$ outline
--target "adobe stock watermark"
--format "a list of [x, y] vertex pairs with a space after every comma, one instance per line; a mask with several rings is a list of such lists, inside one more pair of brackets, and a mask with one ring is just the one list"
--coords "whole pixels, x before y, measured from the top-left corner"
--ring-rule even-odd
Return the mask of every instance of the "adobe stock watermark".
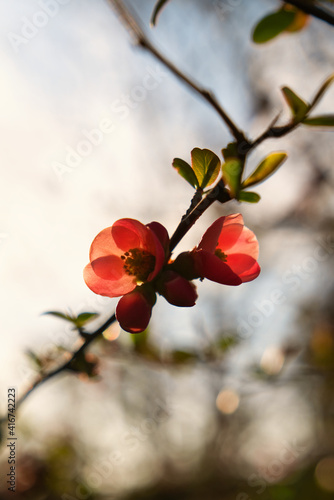
[[115, 121], [123, 121], [127, 119], [132, 111], [138, 108], [147, 98], [149, 93], [157, 89], [167, 75], [167, 72], [163, 71], [160, 65], [156, 64], [155, 66], [146, 66], [146, 72], [141, 81], [140, 85], [134, 86], [128, 94], [122, 94], [110, 104], [110, 109], [113, 114], [105, 117], [101, 120], [97, 127], [89, 130], [85, 129], [81, 130], [81, 135], [80, 139], [74, 147], [67, 144], [65, 151], [65, 157], [63, 161], [53, 161], [52, 168], [59, 181], [62, 182], [64, 175], [72, 172], [103, 143], [105, 136], [109, 136], [116, 128]]
[[237, 327], [238, 335], [242, 338], [247, 338], [269, 318], [274, 312], [277, 307], [287, 301], [289, 292], [296, 292], [318, 269], [320, 264], [328, 260], [330, 256], [334, 254], [334, 234], [330, 234], [317, 240], [318, 244], [314, 249], [312, 254], [302, 260], [299, 265], [294, 265], [282, 274], [282, 287], [273, 289], [266, 298], [253, 302], [254, 307], [250, 313], [244, 318], [238, 318]]
[[31, 40], [37, 36], [41, 29], [45, 28], [51, 19], [55, 17], [59, 13], [60, 7], [69, 4], [72, 0], [39, 0], [38, 4], [41, 10], [37, 10], [30, 18], [24, 16], [20, 18], [21, 24], [19, 33], [13, 32], [12, 31], [7, 33], [7, 37], [15, 53], [19, 52], [21, 46], [27, 45]]
[[[248, 486], [252, 488], [257, 488], [254, 492], [258, 495], [262, 495], [270, 484], [276, 482], [284, 477], [288, 467], [295, 463], [300, 455], [305, 452], [306, 448], [305, 446], [299, 445], [296, 441], [293, 443], [283, 442], [283, 446], [276, 459], [270, 461], [265, 467], [259, 468], [257, 473], [254, 473], [249, 476], [247, 482]], [[236, 500], [251, 500], [251, 497], [246, 492], [242, 492], [237, 495]]]

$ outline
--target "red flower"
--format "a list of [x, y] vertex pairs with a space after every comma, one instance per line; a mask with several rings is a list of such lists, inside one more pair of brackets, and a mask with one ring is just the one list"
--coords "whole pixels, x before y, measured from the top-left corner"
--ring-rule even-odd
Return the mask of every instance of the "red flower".
[[90, 248], [90, 263], [84, 268], [84, 279], [88, 287], [97, 294], [110, 297], [116, 297], [130, 293], [139, 285], [153, 280], [161, 270], [165, 260], [165, 251], [163, 247], [165, 241], [161, 242], [167, 233], [165, 228], [156, 222], [146, 226], [136, 220], [130, 219], [120, 219], [97, 235]]
[[90, 250], [90, 263], [84, 268], [84, 279], [88, 287], [97, 294], [110, 297], [123, 296], [116, 307], [116, 316], [122, 328], [131, 333], [137, 333], [143, 331], [148, 325], [151, 315], [152, 308], [156, 300], [156, 295], [154, 289], [150, 283], [160, 272], [164, 264], [169, 242], [168, 233], [162, 225], [156, 222], [145, 225], [133, 219], [120, 219], [111, 226], [100, 232], [93, 241]]
[[194, 253], [195, 265], [200, 276], [219, 283], [227, 285], [236, 285], [253, 280], [260, 274], [260, 267], [257, 261], [259, 251], [257, 239], [253, 232], [244, 225], [243, 219], [241, 214], [232, 214], [218, 219], [210, 226], [203, 236], [201, 241]]

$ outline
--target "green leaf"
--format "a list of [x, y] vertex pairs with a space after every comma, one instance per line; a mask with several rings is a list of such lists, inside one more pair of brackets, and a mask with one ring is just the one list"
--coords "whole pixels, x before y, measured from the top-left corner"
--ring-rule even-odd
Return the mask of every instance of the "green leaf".
[[257, 25], [254, 30], [253, 35], [253, 41], [256, 43], [261, 44], [266, 42], [274, 38], [285, 30], [293, 21], [295, 17], [295, 12], [287, 11], [283, 10], [279, 10], [279, 11], [268, 15], [261, 20]]
[[242, 184], [242, 188], [250, 187], [255, 184], [258, 184], [267, 178], [275, 172], [283, 163], [287, 158], [287, 154], [284, 152], [274, 152], [267, 156], [258, 166], [255, 170]]
[[199, 187], [199, 182], [193, 170], [189, 164], [183, 160], [179, 158], [175, 158], [173, 161], [172, 165], [178, 172], [192, 187], [197, 188]]
[[243, 163], [240, 159], [231, 157], [227, 159], [227, 161], [222, 165], [223, 179], [225, 184], [228, 184], [230, 191], [232, 197], [238, 197], [240, 186], [241, 177], [243, 169]]
[[85, 313], [81, 313], [75, 318], [73, 318], [73, 321], [78, 328], [80, 328], [86, 324], [88, 322], [96, 318], [96, 317], [100, 315], [97, 313], [83, 312]]
[[227, 161], [228, 158], [237, 158], [238, 156], [238, 145], [236, 142], [232, 142], [227, 145], [227, 147], [222, 149], [222, 154], [225, 161]]
[[309, 118], [304, 119], [302, 123], [306, 125], [313, 126], [318, 126], [333, 127], [334, 125], [334, 114], [329, 114], [327, 115], [321, 115]]
[[212, 184], [217, 178], [219, 174], [220, 170], [220, 160], [217, 155], [208, 149], [203, 149], [195, 148], [191, 151], [192, 167], [193, 171], [194, 171], [199, 183], [199, 187], [203, 189], [207, 186]]
[[47, 311], [49, 312], [44, 312], [43, 315], [51, 315], [57, 317], [66, 321], [74, 322], [73, 321], [73, 317], [69, 315], [56, 311]]
[[254, 192], [245, 191], [241, 191], [239, 194], [238, 199], [239, 201], [244, 202], [253, 203], [257, 203], [259, 202], [261, 198], [260, 195]]
[[334, 74], [333, 74], [329, 76], [322, 85], [316, 95], [312, 101], [310, 105], [310, 109], [314, 107], [319, 101], [327, 90], [330, 85], [334, 82]]
[[160, 13], [160, 12], [163, 7], [169, 0], [158, 0], [155, 5], [152, 13], [151, 20], [150, 22], [151, 26], [155, 26], [157, 21], [157, 18]]
[[80, 328], [84, 326], [87, 322], [98, 316], [98, 313], [94, 313], [86, 312], [82, 313], [77, 316], [66, 314], [56, 311], [49, 311], [42, 314], [46, 314], [51, 315], [70, 322], [76, 326], [74, 327]]
[[284, 87], [281, 89], [287, 103], [289, 106], [294, 117], [295, 121], [301, 121], [306, 115], [310, 108], [310, 105], [303, 100], [293, 91], [288, 87]]

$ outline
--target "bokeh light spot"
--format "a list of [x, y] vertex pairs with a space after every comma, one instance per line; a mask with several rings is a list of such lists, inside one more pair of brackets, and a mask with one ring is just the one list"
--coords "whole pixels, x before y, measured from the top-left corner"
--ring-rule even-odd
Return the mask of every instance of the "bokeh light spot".
[[320, 487], [325, 490], [329, 492], [334, 492], [334, 456], [330, 456], [320, 460], [316, 467], [315, 472], [315, 477]]
[[240, 399], [237, 393], [232, 390], [231, 390], [225, 389], [227, 390], [222, 390], [218, 395], [216, 401], [216, 405], [219, 410], [223, 413], [226, 414], [230, 414], [234, 413], [237, 409], [239, 405]]
[[261, 359], [260, 365], [263, 371], [269, 375], [274, 375], [278, 374], [281, 370], [285, 361], [285, 357], [283, 353], [279, 348], [275, 347], [267, 347], [264, 352]]
[[109, 341], [113, 341], [117, 339], [119, 337], [121, 330], [120, 326], [118, 322], [115, 322], [107, 328], [103, 333], [103, 337], [107, 340]]

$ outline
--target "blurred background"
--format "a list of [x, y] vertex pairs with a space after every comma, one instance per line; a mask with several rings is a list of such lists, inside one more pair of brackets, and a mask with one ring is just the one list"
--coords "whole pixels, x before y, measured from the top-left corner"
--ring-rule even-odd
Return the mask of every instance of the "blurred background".
[[[301, 127], [285, 138], [265, 142], [250, 156], [249, 171], [271, 151], [287, 150], [290, 158], [276, 174], [257, 189], [262, 198], [258, 205], [232, 203], [210, 207], [176, 249], [180, 251], [195, 247], [208, 225], [221, 215], [240, 212], [259, 240], [262, 272], [258, 279], [235, 289], [208, 282], [198, 283], [199, 301], [193, 309], [172, 308], [160, 296], [147, 332], [133, 337], [112, 325], [86, 358], [86, 374], [60, 376], [33, 393], [17, 414], [16, 497], [34, 500], [153, 499], [295, 500], [334, 499], [334, 348], [333, 271], [334, 233], [333, 170], [334, 144], [332, 131]], [[121, 217], [131, 217], [146, 223], [156, 219], [173, 233], [192, 196], [192, 190], [171, 167], [174, 156], [189, 161], [193, 147], [213, 149], [218, 155], [231, 139], [224, 125], [212, 109], [146, 53], [131, 45], [130, 37], [105, 0], [17, 0], [11, 3], [0, 1], [1, 107], [0, 134], [2, 174], [0, 203], [1, 329], [0, 370], [1, 414], [6, 413], [8, 387], [15, 387], [19, 396], [34, 379], [41, 363], [51, 367], [80, 341], [67, 324], [41, 313], [52, 310], [101, 313], [92, 329], [112, 313], [118, 300], [98, 297], [87, 288], [81, 275], [95, 234]], [[167, 57], [206, 88], [211, 89], [236, 123], [254, 139], [281, 110], [283, 121], [290, 119], [279, 88], [287, 85], [308, 101], [333, 70], [334, 28], [314, 18], [306, 29], [293, 35], [283, 35], [260, 47], [251, 42], [252, 29], [261, 18], [281, 5], [274, 0], [172, 0], [162, 12], [156, 29], [148, 28], [154, 0], [129, 0], [155, 43]], [[0, 497], [7, 500], [8, 449], [1, 448]], [[319, 103], [316, 114], [334, 111], [334, 88]]]

